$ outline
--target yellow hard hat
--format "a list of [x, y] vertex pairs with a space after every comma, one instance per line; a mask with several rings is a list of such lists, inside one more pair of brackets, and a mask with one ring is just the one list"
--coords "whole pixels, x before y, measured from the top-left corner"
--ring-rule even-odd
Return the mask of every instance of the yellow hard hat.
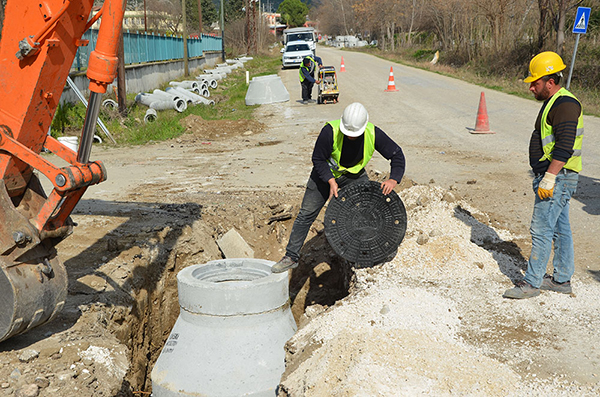
[[561, 57], [557, 53], [550, 51], [546, 51], [537, 55], [530, 61], [529, 68], [529, 76], [523, 80], [526, 84], [537, 80], [541, 77], [557, 73], [566, 68], [566, 66]]

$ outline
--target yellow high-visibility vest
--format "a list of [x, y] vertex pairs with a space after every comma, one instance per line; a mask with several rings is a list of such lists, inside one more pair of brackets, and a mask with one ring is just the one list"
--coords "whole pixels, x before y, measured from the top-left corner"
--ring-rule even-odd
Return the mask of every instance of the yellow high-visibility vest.
[[[555, 138], [553, 132], [552, 126], [547, 123], [547, 116], [555, 101], [561, 96], [567, 96], [575, 99], [581, 104], [574, 95], [563, 87], [552, 96], [545, 108], [541, 120], [541, 137], [544, 155], [540, 160], [541, 161], [547, 160], [552, 161], [553, 156], [552, 155], [555, 144]], [[583, 135], [584, 134], [583, 121], [583, 111], [581, 111], [578, 119], [576, 136], [573, 147], [574, 152], [571, 157], [564, 166], [564, 168], [577, 172], [582, 171], [582, 160], [581, 155]]]
[[348, 169], [340, 165], [341, 154], [344, 135], [340, 128], [340, 124], [341, 120], [338, 119], [327, 123], [333, 127], [333, 150], [331, 156], [328, 161], [331, 170], [335, 178], [337, 178], [346, 173], [356, 174], [362, 170], [370, 160], [375, 150], [375, 128], [372, 123], [368, 123], [364, 132], [364, 148], [363, 157], [361, 161]]

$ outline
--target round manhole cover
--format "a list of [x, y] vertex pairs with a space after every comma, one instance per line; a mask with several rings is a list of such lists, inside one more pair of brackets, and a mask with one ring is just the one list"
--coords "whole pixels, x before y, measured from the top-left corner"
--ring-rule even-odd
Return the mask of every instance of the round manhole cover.
[[407, 215], [404, 205], [398, 195], [393, 191], [385, 197], [381, 190], [381, 183], [373, 181], [363, 183], [356, 183], [345, 187], [338, 192], [338, 198], [332, 198], [325, 213], [325, 234], [330, 244], [338, 255], [351, 262], [362, 265], [374, 265], [388, 260], [396, 251], [405, 235], [407, 224]]

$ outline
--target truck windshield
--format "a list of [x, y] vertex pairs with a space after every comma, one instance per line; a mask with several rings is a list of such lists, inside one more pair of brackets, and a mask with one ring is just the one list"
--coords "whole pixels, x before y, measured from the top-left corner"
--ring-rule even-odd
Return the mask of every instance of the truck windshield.
[[304, 33], [300, 33], [288, 34], [287, 39], [289, 41], [313, 41], [313, 34], [308, 32]]

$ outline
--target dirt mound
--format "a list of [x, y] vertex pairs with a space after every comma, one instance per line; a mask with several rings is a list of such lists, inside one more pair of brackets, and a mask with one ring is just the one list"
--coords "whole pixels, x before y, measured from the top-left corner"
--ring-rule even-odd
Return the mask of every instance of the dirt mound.
[[223, 140], [238, 136], [246, 136], [263, 132], [265, 128], [264, 124], [254, 120], [205, 120], [201, 117], [196, 115], [191, 115], [179, 121], [185, 128], [187, 133], [181, 136], [182, 141], [186, 143], [193, 142], [200, 140]]

